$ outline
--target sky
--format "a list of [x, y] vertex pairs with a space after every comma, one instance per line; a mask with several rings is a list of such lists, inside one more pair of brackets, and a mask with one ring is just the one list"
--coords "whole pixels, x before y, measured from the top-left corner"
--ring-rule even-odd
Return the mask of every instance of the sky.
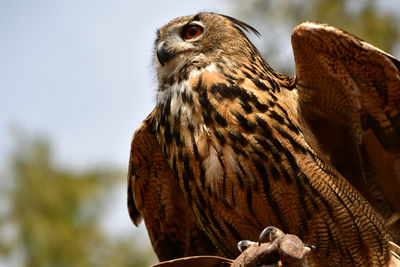
[[53, 146], [57, 162], [79, 168], [105, 163], [123, 167], [127, 165], [131, 138], [134, 131], [155, 106], [156, 75], [152, 67], [154, 38], [157, 29], [175, 17], [207, 10], [226, 13], [225, 2], [209, 0], [205, 1], [115, 1], [83, 0], [60, 1], [44, 0], [34, 1], [14, 0], [0, 2], [0, 161], [4, 161], [14, 141], [13, 136], [18, 132], [24, 132], [31, 135], [42, 135], [49, 138]]

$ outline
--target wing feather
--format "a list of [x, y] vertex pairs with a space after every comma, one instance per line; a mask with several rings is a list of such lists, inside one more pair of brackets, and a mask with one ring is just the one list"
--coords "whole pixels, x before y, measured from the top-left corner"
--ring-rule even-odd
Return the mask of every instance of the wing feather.
[[[306, 22], [296, 27], [292, 35], [292, 42], [296, 66], [296, 87], [299, 97], [299, 108], [308, 128], [312, 131], [313, 136], [308, 137], [310, 144], [315, 144], [321, 152], [343, 175], [347, 179], [374, 204], [386, 219], [400, 210], [400, 62], [392, 56], [360, 39], [337, 28], [313, 22]], [[400, 222], [397, 222], [397, 234], [400, 238]]]
[[131, 148], [129, 169], [128, 176], [128, 207], [129, 213], [134, 224], [138, 225], [143, 217], [155, 252], [160, 260], [168, 260], [181, 257], [193, 255], [218, 255], [215, 247], [198, 225], [189, 205], [185, 199], [159, 146], [155, 135], [152, 129], [152, 123], [155, 112], [153, 111], [136, 131], [133, 137]]

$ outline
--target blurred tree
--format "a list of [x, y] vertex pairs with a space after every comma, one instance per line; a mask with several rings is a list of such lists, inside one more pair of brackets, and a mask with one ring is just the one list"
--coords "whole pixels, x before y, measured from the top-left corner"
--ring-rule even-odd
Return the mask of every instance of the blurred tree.
[[[52, 161], [49, 144], [46, 140], [39, 139], [30, 143], [20, 142], [12, 159], [11, 176], [14, 180], [8, 186], [7, 193], [2, 189], [9, 203], [8, 211], [0, 219], [0, 253], [7, 254], [21, 259], [22, 264], [29, 267], [39, 266], [43, 267], [50, 266], [146, 266], [155, 261], [154, 255], [150, 249], [139, 249], [133, 240], [109, 240], [100, 228], [98, 223], [104, 215], [107, 191], [125, 176], [122, 172], [107, 169], [77, 173], [63, 169], [55, 165]], [[14, 236], [10, 237], [4, 227], [15, 232]]]
[[246, 21], [254, 25], [263, 33], [261, 46], [257, 45], [268, 61], [276, 69], [288, 74], [293, 74], [294, 68], [294, 62], [290, 45], [290, 34], [294, 27], [302, 22], [309, 20], [323, 22], [342, 29], [363, 39], [387, 52], [392, 53], [395, 46], [400, 46], [400, 10], [391, 10], [380, 8], [379, 4], [383, 1], [373, 0], [294, 0], [235, 0], [235, 9], [237, 14], [247, 18]]

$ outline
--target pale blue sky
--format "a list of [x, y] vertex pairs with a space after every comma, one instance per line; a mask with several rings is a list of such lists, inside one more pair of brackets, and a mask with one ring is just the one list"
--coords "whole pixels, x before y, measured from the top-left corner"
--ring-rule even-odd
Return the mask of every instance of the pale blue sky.
[[131, 136], [140, 123], [153, 108], [156, 84], [152, 64], [152, 52], [155, 33], [156, 29], [175, 17], [195, 13], [206, 10], [227, 13], [225, 2], [209, 0], [205, 1], [135, 1], [121, 0], [113, 1], [83, 0], [60, 1], [47, 0], [34, 1], [14, 0], [0, 2], [0, 162], [3, 160], [13, 141], [11, 128], [20, 127], [28, 133], [45, 135], [50, 138], [54, 147], [54, 153], [58, 162], [78, 167], [84, 167], [104, 162], [123, 167], [127, 164]]

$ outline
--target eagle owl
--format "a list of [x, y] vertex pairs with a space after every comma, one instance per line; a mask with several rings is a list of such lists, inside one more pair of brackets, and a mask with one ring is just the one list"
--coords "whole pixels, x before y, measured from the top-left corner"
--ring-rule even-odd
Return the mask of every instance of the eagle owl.
[[136, 132], [132, 142], [128, 180], [128, 204], [131, 217], [136, 226], [144, 218], [154, 249], [161, 260], [191, 255], [210, 254], [234, 257], [240, 254], [235, 244], [242, 239], [256, 240], [263, 228], [271, 225], [298, 236], [306, 243], [317, 247], [310, 255], [311, 266], [386, 266], [390, 260], [389, 241], [399, 241], [400, 231], [399, 213], [400, 207], [400, 62], [385, 52], [339, 29], [321, 23], [307, 22], [296, 27], [292, 34], [292, 42], [296, 66], [296, 76], [289, 77], [274, 71], [264, 60], [257, 49], [246, 36], [246, 32], [258, 33], [254, 28], [234, 18], [214, 13], [200, 13], [175, 19], [158, 30], [155, 45], [155, 65], [157, 70], [158, 86], [155, 108]]

